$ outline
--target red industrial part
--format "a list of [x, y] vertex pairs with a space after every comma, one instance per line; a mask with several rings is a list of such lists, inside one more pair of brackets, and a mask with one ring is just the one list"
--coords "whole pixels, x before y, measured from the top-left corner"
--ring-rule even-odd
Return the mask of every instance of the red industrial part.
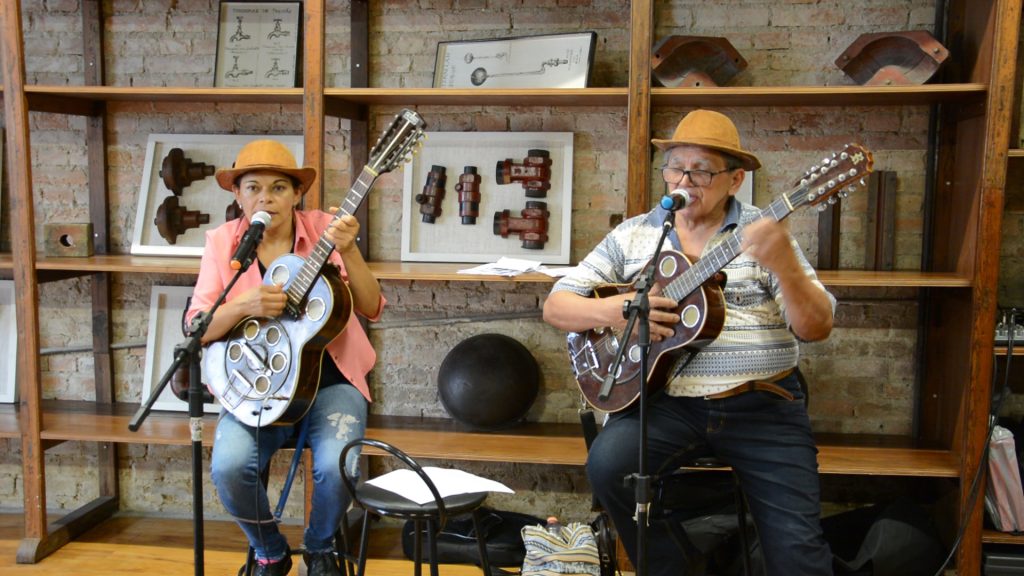
[[720, 37], [673, 35], [664, 38], [654, 46], [652, 57], [652, 71], [654, 78], [664, 87], [711, 87], [725, 85], [737, 74], [747, 67], [747, 62], [726, 38]]
[[835, 65], [860, 85], [916, 85], [925, 83], [931, 78], [948, 55], [948, 50], [928, 32], [924, 30], [862, 34], [836, 59]]
[[462, 224], [476, 224], [476, 219], [479, 215], [479, 205], [481, 198], [480, 188], [481, 178], [477, 173], [477, 166], [466, 166], [462, 175], [460, 175], [458, 184], [456, 184], [455, 189], [458, 193], [459, 209]]
[[421, 194], [416, 195], [415, 200], [420, 206], [420, 211], [422, 222], [429, 223], [434, 223], [437, 217], [441, 216], [442, 210], [441, 204], [445, 195], [446, 173], [446, 169], [441, 166], [433, 165], [428, 175]]
[[175, 244], [178, 236], [193, 228], [209, 223], [210, 219], [209, 215], [197, 211], [189, 210], [183, 206], [179, 206], [178, 197], [173, 195], [167, 197], [158, 209], [154, 221], [160, 235], [170, 244]]
[[517, 163], [510, 159], [496, 162], [496, 181], [500, 184], [509, 184], [513, 182], [521, 182], [527, 197], [544, 198], [550, 188], [551, 170], [552, 161], [548, 150], [531, 149], [522, 163]]
[[162, 166], [159, 173], [166, 187], [177, 196], [182, 196], [183, 188], [188, 186], [193, 182], [214, 174], [216, 167], [200, 162], [195, 162], [184, 156], [184, 152], [179, 148], [172, 148], [162, 162]]
[[525, 207], [521, 212], [521, 218], [512, 217], [509, 210], [504, 210], [500, 212], [495, 212], [494, 217], [493, 230], [494, 234], [506, 238], [511, 234], [517, 234], [522, 242], [522, 247], [528, 249], [543, 249], [548, 239], [547, 235], [549, 214], [546, 208], [546, 203], [537, 201], [527, 201]]

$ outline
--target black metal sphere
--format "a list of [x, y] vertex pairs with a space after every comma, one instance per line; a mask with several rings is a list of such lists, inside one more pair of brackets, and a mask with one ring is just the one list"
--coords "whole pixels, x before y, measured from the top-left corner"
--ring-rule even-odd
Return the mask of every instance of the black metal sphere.
[[466, 339], [452, 348], [441, 364], [438, 376], [438, 387], [442, 403], [451, 417], [472, 428], [484, 430], [498, 430], [518, 423], [530, 409], [539, 391], [539, 366], [529, 350], [514, 338], [501, 334], [481, 334]]

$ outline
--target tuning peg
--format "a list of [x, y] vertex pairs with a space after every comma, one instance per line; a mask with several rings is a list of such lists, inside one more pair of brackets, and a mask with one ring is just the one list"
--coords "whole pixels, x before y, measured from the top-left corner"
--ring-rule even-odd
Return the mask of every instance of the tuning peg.
[[850, 177], [852, 178], [856, 176], [858, 172], [856, 169], [857, 168], [852, 168], [847, 172], [849, 176]]
[[867, 185], [865, 179], [863, 178], [861, 178], [860, 181], [859, 181], [862, 186], [866, 186]]
[[830, 179], [827, 183], [828, 188], [835, 188], [836, 184], [836, 182], [834, 179]]
[[817, 195], [820, 196], [824, 196], [825, 192], [826, 192], [825, 187], [822, 186], [817, 189]]
[[847, 190], [845, 189], [844, 189], [839, 192], [840, 197], [846, 199], [844, 198], [848, 198], [849, 195]]
[[826, 204], [822, 203], [817, 205], [816, 208], [819, 212], [823, 212], [829, 208]]
[[855, 185], [851, 184], [845, 189], [849, 192], [853, 192], [857, 189]]
[[814, 202], [816, 199], [816, 194], [812, 192], [808, 194], [806, 199], [809, 204]]
[[827, 200], [829, 205], [833, 205], [837, 203], [838, 200], [837, 199], [835, 195], [831, 196]]
[[845, 160], [849, 158], [849, 154], [845, 151], [844, 151], [840, 154], [840, 158], [843, 160]]

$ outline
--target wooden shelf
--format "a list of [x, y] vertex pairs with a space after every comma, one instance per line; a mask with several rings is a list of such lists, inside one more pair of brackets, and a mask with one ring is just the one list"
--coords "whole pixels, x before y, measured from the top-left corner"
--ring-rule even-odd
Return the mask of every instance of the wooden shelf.
[[[940, 102], [956, 102], [982, 98], [986, 92], [986, 85], [968, 83], [886, 87], [840, 86], [665, 88], [652, 88], [652, 103], [656, 106], [861, 106], [918, 104], [925, 105]], [[626, 106], [629, 94], [624, 86], [575, 89], [475, 89], [453, 88], [325, 88], [324, 95], [327, 102], [363, 105], [526, 106]], [[282, 103], [300, 104], [304, 94], [301, 88], [137, 87], [31, 85], [25, 87], [30, 110], [93, 115], [95, 104], [104, 102]]]
[[990, 529], [985, 529], [982, 533], [982, 542], [989, 544], [1001, 544], [1024, 545], [1024, 534], [1019, 534], [1002, 532]]
[[[199, 258], [190, 257], [135, 256], [127, 255], [99, 255], [86, 258], [39, 258], [36, 265], [37, 271], [72, 272], [171, 273], [197, 275], [199, 268]], [[910, 271], [885, 272], [850, 270], [827, 270], [818, 272], [820, 280], [828, 286], [851, 287], [910, 287], [955, 288], [970, 287], [970, 280], [963, 276], [951, 273], [925, 273]], [[471, 268], [474, 264], [393, 262], [369, 262], [370, 268], [380, 280], [473, 281], [498, 282], [531, 282], [552, 283], [554, 279], [542, 273], [532, 273], [511, 277], [488, 275], [471, 275], [459, 274], [457, 270]], [[0, 254], [0, 270], [12, 268], [11, 254]]]
[[303, 88], [252, 88], [124, 87], [102, 86], [59, 86], [31, 85], [24, 87], [30, 110], [35, 111], [91, 115], [96, 113], [95, 104], [106, 102], [233, 103], [273, 103], [302, 104]]
[[[728, 106], [827, 106], [929, 104], [939, 102], [954, 102], [982, 98], [986, 92], [985, 84], [936, 84], [932, 85], [888, 87], [845, 86], [825, 87], [722, 87], [700, 88], [652, 88], [652, 103], [656, 106], [696, 106], [705, 105]], [[502, 105], [517, 106], [626, 106], [628, 98], [628, 89], [611, 87], [575, 89], [492, 89], [412, 88], [392, 89], [370, 88], [325, 88], [326, 99], [358, 104], [484, 106]]]
[[[471, 431], [449, 419], [371, 415], [366, 436], [395, 444], [414, 457], [454, 461], [512, 462], [555, 465], [583, 465], [587, 456], [580, 425], [560, 423], [529, 423], [498, 432]], [[139, 444], [190, 445], [188, 416], [183, 412], [151, 412], [136, 432], [131, 432], [127, 427], [139, 406], [135, 404], [106, 405], [89, 402], [45, 401], [42, 438], [49, 441], [88, 441]], [[828, 474], [935, 477], [956, 478], [960, 472], [957, 461], [951, 451], [916, 447], [909, 439], [901, 437], [875, 436], [823, 435], [818, 438], [820, 472]], [[217, 418], [208, 414], [204, 419], [203, 445], [212, 445]], [[0, 431], [13, 429], [17, 437], [16, 414], [11, 410], [0, 412]]]

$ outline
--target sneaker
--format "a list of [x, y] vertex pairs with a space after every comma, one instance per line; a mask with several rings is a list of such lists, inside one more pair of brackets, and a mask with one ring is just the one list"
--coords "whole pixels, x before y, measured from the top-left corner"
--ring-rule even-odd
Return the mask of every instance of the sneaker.
[[340, 567], [333, 551], [317, 553], [309, 553], [307, 552], [303, 554], [307, 569], [307, 576], [341, 576]]
[[258, 562], [254, 572], [254, 576], [286, 576], [292, 568], [292, 562], [290, 554], [286, 554], [281, 560], [270, 563], [264, 563]]

